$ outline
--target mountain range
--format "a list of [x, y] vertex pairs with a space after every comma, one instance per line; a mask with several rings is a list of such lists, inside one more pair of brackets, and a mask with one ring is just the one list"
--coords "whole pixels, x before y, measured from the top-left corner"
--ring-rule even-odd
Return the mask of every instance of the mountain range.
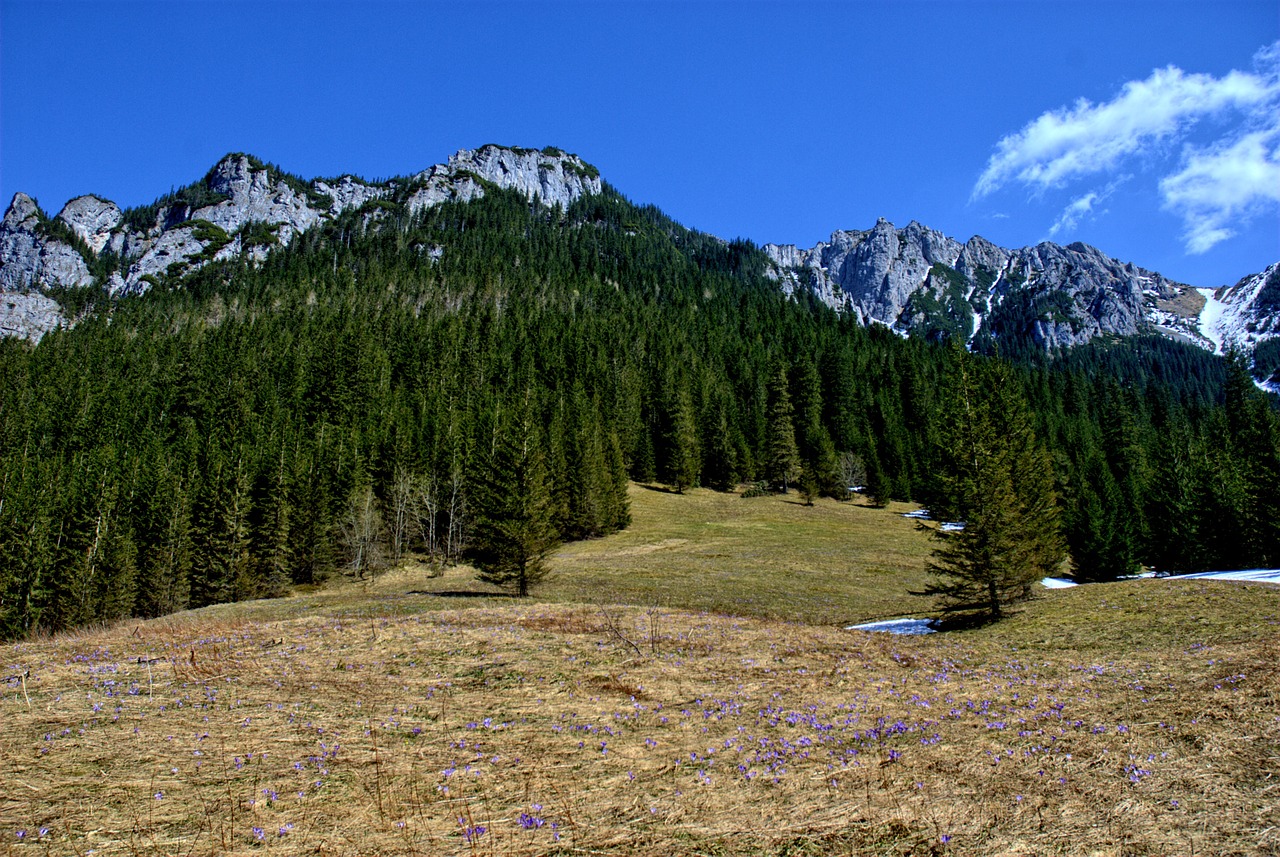
[[[1075, 347], [1099, 337], [1157, 333], [1221, 354], [1232, 350], [1247, 357], [1259, 386], [1280, 392], [1280, 262], [1227, 286], [1204, 288], [1183, 284], [1079, 242], [1064, 246], [1049, 242], [1016, 249], [1002, 248], [977, 235], [964, 243], [914, 221], [900, 229], [882, 218], [869, 230], [839, 231], [810, 249], [767, 243], [768, 275], [788, 295], [805, 292], [838, 311], [912, 335], [939, 338], [961, 336], [971, 343], [1016, 337], [1048, 350]], [[355, 209], [366, 226], [415, 215], [442, 202], [478, 199], [490, 188], [512, 189], [545, 205], [565, 207], [584, 195], [601, 193], [605, 186], [596, 167], [555, 147], [539, 150], [486, 145], [412, 175], [372, 183], [350, 175], [306, 181], [245, 153], [225, 156], [200, 180], [143, 207], [127, 209], [94, 195], [77, 196], [51, 218], [27, 194], [16, 193], [0, 225], [0, 334], [38, 342], [47, 331], [76, 323], [68, 296], [80, 289], [99, 289], [112, 298], [142, 294], [157, 286], [168, 286], [211, 262], [241, 258], [257, 262], [319, 224]]]

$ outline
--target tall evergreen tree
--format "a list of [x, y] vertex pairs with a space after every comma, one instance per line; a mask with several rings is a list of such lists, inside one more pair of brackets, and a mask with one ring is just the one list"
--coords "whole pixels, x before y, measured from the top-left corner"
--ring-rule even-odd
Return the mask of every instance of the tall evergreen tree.
[[782, 366], [778, 366], [772, 376], [768, 389], [768, 411], [766, 427], [766, 478], [785, 494], [801, 474], [801, 462], [793, 419], [794, 413], [789, 393], [786, 372]]
[[990, 620], [1002, 618], [1008, 604], [1028, 596], [1035, 581], [1054, 572], [1066, 556], [1049, 458], [1033, 432], [1029, 411], [1006, 365], [995, 361], [979, 362], [961, 359], [949, 394], [953, 397], [945, 433], [946, 481], [965, 528], [957, 532], [942, 532], [930, 568], [936, 579], [922, 593], [938, 597], [944, 610], [976, 613]]
[[549, 573], [545, 559], [558, 542], [553, 518], [552, 495], [540, 436], [531, 411], [530, 395], [527, 391], [517, 413], [499, 420], [489, 456], [474, 490], [472, 544], [473, 560], [482, 581], [514, 589], [517, 596], [524, 597]]
[[669, 408], [666, 444], [668, 459], [665, 469], [667, 483], [679, 493], [697, 485], [701, 466], [701, 455], [696, 416], [690, 395], [686, 389], [678, 388], [673, 397]]
[[1074, 578], [1081, 582], [1106, 582], [1137, 572], [1140, 568], [1138, 557], [1140, 548], [1126, 499], [1102, 456], [1095, 454], [1085, 467], [1080, 469], [1080, 476], [1072, 487], [1072, 506], [1067, 516], [1066, 536], [1070, 547]]

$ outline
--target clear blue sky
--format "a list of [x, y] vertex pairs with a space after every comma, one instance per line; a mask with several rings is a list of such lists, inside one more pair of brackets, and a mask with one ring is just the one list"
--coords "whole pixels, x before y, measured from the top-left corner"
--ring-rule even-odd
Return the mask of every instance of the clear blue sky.
[[1195, 285], [1223, 285], [1280, 258], [1280, 3], [1258, 2], [851, 2], [830, 4], [765, 2], [414, 3], [404, 2], [32, 2], [0, 0], [0, 195], [31, 193], [52, 215], [71, 197], [90, 191], [129, 207], [199, 178], [228, 151], [247, 151], [307, 178], [348, 172], [371, 178], [414, 172], [481, 143], [561, 147], [581, 154], [630, 199], [657, 205], [683, 223], [722, 236], [811, 246], [835, 229], [869, 228], [881, 215], [901, 226], [915, 219], [962, 240], [977, 233], [1005, 246], [1078, 241]]

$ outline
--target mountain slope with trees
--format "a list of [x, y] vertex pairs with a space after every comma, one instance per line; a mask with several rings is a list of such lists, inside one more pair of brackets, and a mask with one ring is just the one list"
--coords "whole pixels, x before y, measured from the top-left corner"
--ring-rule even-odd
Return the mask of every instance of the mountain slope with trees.
[[1280, 480], [1280, 424], [1241, 366], [1159, 337], [1097, 340], [1060, 356], [1034, 351], [986, 357], [861, 323], [803, 291], [781, 294], [761, 249], [685, 229], [651, 206], [636, 206], [608, 186], [552, 206], [524, 190], [464, 177], [485, 191], [410, 210], [411, 197], [357, 199], [261, 256], [215, 256], [156, 277], [145, 295], [87, 287], [67, 297], [83, 308], [76, 327], [49, 331], [38, 343], [0, 339], [0, 632], [8, 636], [283, 592], [339, 572], [361, 576], [412, 551], [445, 563], [465, 558], [522, 593], [535, 581], [539, 558], [557, 541], [601, 536], [627, 525], [626, 480], [725, 488], [756, 481], [838, 496], [847, 492], [847, 473], [864, 474], [870, 495], [948, 508], [950, 377], [999, 361], [1001, 384], [1017, 390], [1044, 450], [1066, 541], [1081, 576], [1111, 578], [1145, 563], [1182, 571], [1280, 562], [1276, 488]]

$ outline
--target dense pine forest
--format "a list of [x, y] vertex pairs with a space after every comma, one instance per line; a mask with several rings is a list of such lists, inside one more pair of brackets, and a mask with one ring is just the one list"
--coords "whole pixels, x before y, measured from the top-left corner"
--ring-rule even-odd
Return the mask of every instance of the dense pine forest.
[[766, 275], [766, 258], [754, 246], [693, 232], [609, 189], [561, 210], [494, 188], [476, 202], [446, 204], [412, 217], [381, 199], [308, 231], [261, 262], [222, 262], [119, 301], [93, 291], [63, 296], [84, 318], [38, 343], [0, 340], [0, 634], [5, 637], [275, 594], [337, 574], [365, 576], [412, 553], [442, 564], [465, 559], [520, 592], [536, 581], [537, 559], [558, 541], [597, 537], [628, 525], [627, 480], [728, 490], [744, 483], [842, 498], [855, 483], [876, 501], [914, 500], [948, 514], [948, 403], [965, 367], [1001, 360], [1010, 394], [1031, 409], [1077, 579], [1106, 580], [1148, 567], [1178, 571], [1280, 564], [1280, 419], [1240, 366], [1156, 337], [1105, 341], [1051, 356], [1012, 336], [970, 352], [957, 345], [865, 327], [801, 294], [787, 298]]

